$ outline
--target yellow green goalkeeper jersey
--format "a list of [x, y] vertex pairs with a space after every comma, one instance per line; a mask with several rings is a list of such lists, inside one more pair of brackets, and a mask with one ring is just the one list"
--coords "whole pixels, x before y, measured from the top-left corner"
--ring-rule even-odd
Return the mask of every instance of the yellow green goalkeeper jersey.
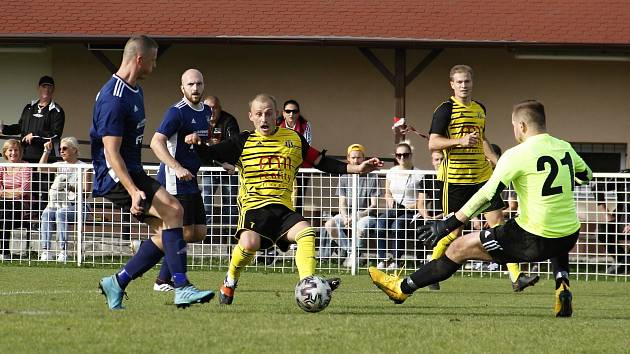
[[524, 142], [506, 151], [500, 159], [490, 179], [465, 205], [461, 210], [469, 217], [476, 215], [485, 203], [511, 183], [513, 184], [517, 197], [520, 213], [515, 219], [519, 226], [530, 233], [547, 238], [557, 238], [574, 234], [580, 227], [580, 222], [577, 216], [573, 193], [575, 177], [584, 182], [592, 179], [592, 172], [581, 157], [577, 154], [568, 142], [553, 137], [545, 133], [530, 137]]

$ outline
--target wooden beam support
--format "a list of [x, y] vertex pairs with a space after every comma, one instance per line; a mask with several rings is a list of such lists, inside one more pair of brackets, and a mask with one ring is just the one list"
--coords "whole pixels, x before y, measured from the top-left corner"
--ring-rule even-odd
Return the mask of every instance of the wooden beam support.
[[101, 50], [89, 50], [98, 60], [102, 64], [104, 65], [111, 74], [114, 74], [117, 70], [118, 69]]
[[[409, 74], [406, 74], [406, 48], [395, 48], [395, 62], [394, 73], [392, 73], [374, 53], [368, 48], [362, 47], [358, 48], [361, 52], [391, 84], [394, 88], [395, 117], [403, 118], [406, 114], [406, 86], [410, 84], [444, 49], [432, 49], [430, 53], [425, 56], [421, 62], [417, 64]], [[396, 144], [406, 137], [401, 133], [399, 127], [394, 130], [394, 139]]]
[[407, 86], [435, 59], [444, 49], [433, 49], [421, 62], [417, 64], [415, 68], [408, 74], [406, 76], [405, 82]]
[[387, 68], [370, 49], [366, 48], [358, 48], [361, 52], [376, 68], [390, 83], [390, 84], [395, 85], [394, 80], [394, 75]]
[[397, 48], [395, 51], [395, 62], [394, 85], [396, 105], [396, 109], [395, 111], [397, 117], [405, 117], [405, 101], [406, 85], [405, 81], [406, 67], [406, 49]]

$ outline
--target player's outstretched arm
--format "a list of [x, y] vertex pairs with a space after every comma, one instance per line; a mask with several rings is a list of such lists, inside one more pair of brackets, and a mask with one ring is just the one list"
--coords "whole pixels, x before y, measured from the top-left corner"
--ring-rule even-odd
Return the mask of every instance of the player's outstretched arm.
[[347, 165], [347, 172], [357, 174], [368, 173], [377, 170], [384, 166], [383, 162], [379, 159], [374, 157], [364, 161], [364, 162], [359, 165]]
[[185, 142], [195, 146], [195, 150], [201, 159], [203, 165], [213, 165], [217, 162], [222, 163], [227, 163], [231, 165], [236, 165], [243, 150], [245, 142], [249, 136], [249, 131], [245, 131], [236, 136], [213, 145], [209, 145], [195, 134], [190, 135], [185, 137]]

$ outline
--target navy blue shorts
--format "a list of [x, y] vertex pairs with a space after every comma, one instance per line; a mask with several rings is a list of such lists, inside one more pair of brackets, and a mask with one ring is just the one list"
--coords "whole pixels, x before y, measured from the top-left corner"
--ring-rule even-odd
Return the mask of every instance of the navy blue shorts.
[[182, 206], [183, 210], [183, 226], [196, 225], [206, 225], [206, 217], [203, 200], [200, 192], [189, 194], [183, 194], [175, 195], [175, 198], [179, 201]]
[[[144, 213], [140, 215], [133, 215], [139, 222], [144, 222], [147, 217], [154, 217], [146, 214], [150, 208], [153, 198], [161, 186], [158, 181], [148, 176], [144, 171], [140, 172], [134, 172], [130, 171], [129, 174], [136, 186], [145, 193], [146, 198], [144, 202]], [[105, 198], [113, 203], [115, 207], [122, 209], [125, 212], [129, 212], [132, 205], [132, 198], [122, 184], [119, 181], [110, 191], [103, 196]]]

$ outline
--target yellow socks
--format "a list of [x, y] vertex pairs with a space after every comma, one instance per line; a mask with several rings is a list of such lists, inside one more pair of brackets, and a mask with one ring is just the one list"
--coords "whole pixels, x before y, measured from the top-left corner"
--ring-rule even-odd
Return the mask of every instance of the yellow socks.
[[457, 238], [457, 234], [451, 233], [450, 234], [440, 240], [437, 244], [433, 249], [432, 256], [431, 260], [435, 260], [443, 256], [446, 251], [446, 250], [450, 244], [451, 243]]
[[508, 263], [507, 266], [509, 274], [509, 276], [512, 282], [515, 282], [520, 274], [521, 273], [519, 264], [517, 263]]
[[240, 244], [237, 244], [233, 250], [227, 275], [229, 280], [237, 281], [239, 279], [241, 271], [248, 265], [250, 264], [254, 257], [257, 251], [251, 250], [247, 250], [243, 248]]
[[316, 263], [315, 252], [315, 230], [310, 226], [297, 233], [296, 237], [297, 249], [295, 255], [295, 260], [300, 279], [302, 279], [308, 276], [315, 274]]

